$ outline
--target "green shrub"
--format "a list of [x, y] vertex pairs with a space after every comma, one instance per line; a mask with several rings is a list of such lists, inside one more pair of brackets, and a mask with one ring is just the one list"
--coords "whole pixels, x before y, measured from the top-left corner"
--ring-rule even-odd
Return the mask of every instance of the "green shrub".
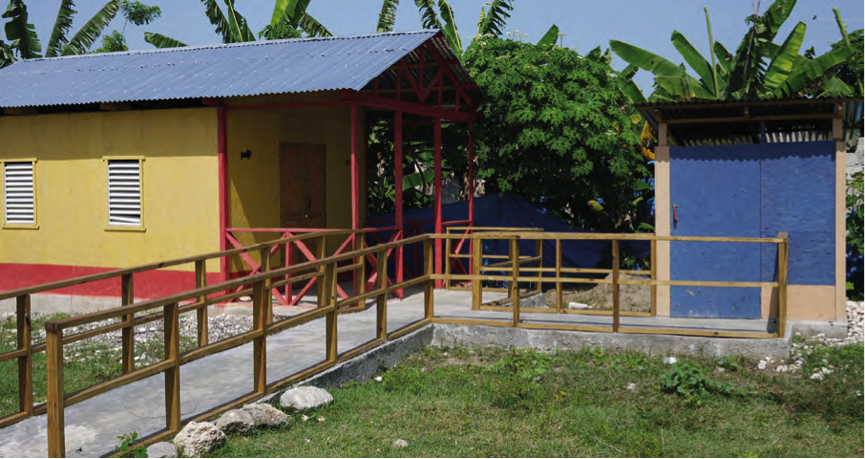
[[669, 393], [674, 393], [684, 398], [688, 404], [700, 405], [713, 393], [727, 396], [741, 393], [733, 388], [732, 384], [715, 381], [705, 377], [706, 370], [702, 366], [687, 362], [681, 361], [672, 365], [671, 369], [662, 375], [661, 382], [662, 391]]

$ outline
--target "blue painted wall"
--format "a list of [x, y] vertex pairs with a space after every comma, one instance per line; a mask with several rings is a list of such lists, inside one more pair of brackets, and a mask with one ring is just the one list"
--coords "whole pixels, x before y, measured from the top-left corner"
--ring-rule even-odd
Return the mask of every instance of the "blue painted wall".
[[[776, 237], [780, 231], [788, 231], [790, 235], [789, 283], [796, 285], [835, 285], [835, 142], [810, 142], [802, 143], [764, 144], [761, 150], [761, 209], [762, 216], [761, 237]], [[764, 245], [762, 268], [763, 281], [772, 281], [776, 273], [777, 259], [777, 246]]]
[[[671, 204], [676, 205], [679, 222], [671, 222], [672, 235], [702, 236], [775, 237], [782, 231], [790, 232], [789, 284], [798, 285], [834, 285], [835, 275], [834, 231], [835, 183], [835, 142], [799, 143], [694, 147], [675, 147], [670, 150]], [[672, 242], [671, 247], [671, 278], [677, 280], [740, 281], [772, 281], [777, 273], [777, 246], [770, 244]], [[760, 318], [760, 288], [710, 288], [672, 287], [671, 292], [671, 316], [743, 318]]]
[[[760, 145], [743, 145], [738, 146], [674, 147], [670, 150], [671, 204], [677, 206], [678, 222], [671, 222], [672, 236], [720, 236], [759, 237], [761, 232], [760, 217]], [[690, 242], [671, 242], [671, 276], [673, 280], [756, 282], [760, 280], [761, 250], [758, 244], [741, 244]], [[692, 317], [756, 318], [760, 316], [760, 288], [681, 287], [671, 287], [671, 316]]]

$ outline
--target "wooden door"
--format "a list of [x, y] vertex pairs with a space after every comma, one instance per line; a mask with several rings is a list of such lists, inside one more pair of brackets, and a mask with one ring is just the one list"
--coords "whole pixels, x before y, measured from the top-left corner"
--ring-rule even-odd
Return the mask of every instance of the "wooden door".
[[282, 228], [327, 228], [326, 209], [326, 148], [322, 145], [296, 144], [282, 144], [280, 155], [280, 171], [281, 193], [280, 207]]

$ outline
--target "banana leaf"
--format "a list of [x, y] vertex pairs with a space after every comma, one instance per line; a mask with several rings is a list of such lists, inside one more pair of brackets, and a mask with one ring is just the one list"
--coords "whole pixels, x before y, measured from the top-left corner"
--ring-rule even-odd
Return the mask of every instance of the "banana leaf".
[[376, 30], [378, 33], [387, 32], [392, 32], [395, 22], [397, 8], [399, 4], [399, 0], [383, 0], [383, 1]]
[[169, 48], [185, 47], [188, 45], [180, 41], [164, 35], [158, 33], [146, 32], [144, 34], [144, 41], [158, 48], [162, 49]]
[[101, 34], [104, 29], [114, 18], [119, 10], [120, 0], [111, 0], [99, 11], [70, 39], [68, 44], [63, 47], [61, 55], [72, 55], [85, 54]]
[[551, 27], [537, 44], [537, 48], [544, 51], [549, 51], [553, 49], [558, 39], [559, 29], [554, 23]]
[[435, 4], [435, 0], [415, 0], [415, 4], [418, 8], [421, 14], [422, 26], [425, 29], [431, 29], [442, 30], [443, 28], [434, 9]]
[[812, 60], [805, 62], [801, 59], [797, 60], [798, 64], [794, 65], [794, 71], [776, 88], [772, 92], [775, 97], [789, 97], [796, 94], [807, 86], [809, 82], [814, 81], [822, 77], [835, 67], [846, 62], [852, 54], [852, 50], [848, 47], [844, 47], [833, 50], [818, 57]]
[[610, 40], [610, 49], [618, 56], [628, 63], [650, 72], [659, 77], [681, 77], [683, 73], [682, 69], [678, 66], [667, 60], [662, 57], [632, 45], [616, 40]]
[[463, 50], [452, 8], [451, 7], [446, 0], [439, 0], [439, 8], [441, 16], [445, 23], [444, 24], [443, 32], [450, 46], [459, 59], [462, 59]]
[[36, 58], [41, 57], [41, 44], [39, 40], [33, 24], [27, 22], [29, 16], [26, 4], [21, 0], [11, 0], [8, 6], [7, 11], [2, 14], [2, 18], [11, 19], [4, 25], [7, 40], [10, 40], [9, 47], [18, 51], [19, 55], [22, 59]]
[[[506, 24], [507, 19], [511, 17], [509, 12], [513, 10], [512, 0], [494, 0], [488, 3], [489, 7], [479, 28], [479, 35], [484, 35], [491, 34], [497, 36], [501, 35]], [[444, 16], [444, 11], [441, 15]]]
[[45, 57], [55, 57], [61, 54], [62, 49], [68, 42], [67, 36], [72, 26], [73, 17], [77, 12], [73, 9], [75, 6], [73, 0], [62, 0], [58, 12], [46, 50]]
[[799, 22], [782, 45], [772, 61], [769, 65], [764, 77], [764, 87], [769, 90], [773, 90], [780, 86], [783, 81], [791, 74], [795, 62], [804, 39], [807, 26], [804, 22]]
[[671, 41], [690, 67], [693, 69], [702, 80], [710, 93], [715, 94], [716, 90], [714, 82], [712, 67], [709, 63], [680, 32], [674, 30], [671, 36]]

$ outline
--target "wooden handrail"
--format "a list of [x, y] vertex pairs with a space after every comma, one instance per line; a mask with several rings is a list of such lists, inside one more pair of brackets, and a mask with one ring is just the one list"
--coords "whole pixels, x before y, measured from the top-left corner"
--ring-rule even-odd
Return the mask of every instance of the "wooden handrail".
[[264, 243], [223, 251], [159, 262], [146, 264], [128, 268], [124, 268], [85, 276], [2, 292], [0, 292], [0, 300], [6, 299], [79, 285], [147, 271], [180, 265], [251, 252], [287, 243], [319, 237], [323, 234], [332, 235], [346, 235], [358, 233], [362, 230], [328, 230], [314, 233], [308, 233]]
[[[140, 379], [162, 373], [166, 380], [166, 429], [147, 440], [158, 441], [176, 433], [181, 428], [179, 371], [182, 364], [249, 343], [253, 345], [254, 367], [254, 386], [250, 394], [198, 416], [212, 415], [272, 392], [380, 345], [384, 342], [433, 322], [604, 332], [682, 334], [710, 336], [765, 338], [785, 336], [789, 239], [785, 232], [774, 238], [667, 237], [647, 235], [577, 233], [545, 233], [538, 231], [492, 232], [480, 234], [424, 234], [273, 270], [264, 257], [261, 272], [207, 286], [197, 282], [195, 289], [159, 298], [45, 323], [46, 343], [34, 346], [19, 337], [19, 349], [0, 355], [0, 360], [19, 359], [19, 365], [31, 366], [32, 352], [47, 350], [48, 402], [46, 406], [33, 406], [32, 399], [22, 401], [21, 411], [2, 420], [7, 425], [39, 412], [48, 413], [49, 456], [65, 455], [64, 423], [65, 407]], [[618, 285], [745, 287], [770, 287], [779, 288], [778, 333], [763, 333], [637, 328], [620, 325], [619, 318], [630, 314], [619, 310]], [[619, 279], [619, 275], [634, 272], [618, 268], [618, 242], [627, 240], [652, 240], [653, 256], [659, 241], [749, 242], [778, 244], [779, 278], [772, 282], [730, 282], [658, 280], [653, 266], [651, 279]], [[63, 395], [63, 345], [119, 329], [126, 331], [137, 324], [155, 320], [165, 321], [165, 359], [141, 369], [129, 368], [120, 376], [70, 395]], [[520, 282], [537, 283], [539, 293], [542, 282], [555, 282], [559, 291], [561, 283], [574, 282], [611, 284], [613, 289], [613, 326], [531, 323], [521, 319], [521, 312], [539, 312], [537, 308], [520, 307]], [[197, 349], [182, 354], [179, 348], [179, 314], [198, 310], [223, 299], [238, 296], [237, 292], [216, 297], [210, 295], [249, 285], [240, 294], [253, 293], [253, 330], [213, 344], [199, 342]], [[267, 337], [323, 317], [326, 321], [325, 361], [301, 372], [268, 384], [266, 369]], [[436, 280], [474, 280], [472, 288], [473, 309], [478, 309], [483, 291], [482, 280], [507, 282], [512, 315], [508, 321], [435, 318], [433, 297]], [[509, 248], [507, 275], [493, 276], [480, 275], [480, 262], [472, 275], [435, 274], [433, 244], [436, 239], [467, 239], [507, 239]], [[339, 306], [357, 304], [362, 308], [365, 300], [374, 299], [377, 310], [375, 339], [338, 354], [337, 342]], [[274, 285], [303, 281], [318, 278], [318, 308], [307, 313], [274, 323], [270, 292]], [[566, 269], [561, 266], [562, 240], [605, 239], [613, 243], [613, 268], [608, 270]], [[424, 285], [424, 318], [396, 330], [387, 330], [387, 294], [419, 283]], [[336, 292], [338, 263], [359, 259], [376, 260], [378, 280], [370, 292], [360, 292], [352, 298], [340, 300]], [[395, 248], [423, 242], [424, 272], [417, 278], [389, 285], [385, 275], [388, 252]], [[124, 302], [131, 302], [131, 274], [153, 266], [166, 267], [170, 263], [195, 262], [197, 268], [217, 254], [204, 255], [126, 269], [67, 281], [64, 286], [118, 276], [124, 277]], [[271, 242], [217, 253], [221, 256], [258, 250], [264, 255], [275, 245], [310, 238], [356, 234], [355, 230], [335, 230], [306, 234]], [[5, 293], [18, 298], [19, 324], [28, 322], [30, 293], [59, 288], [60, 282]], [[556, 268], [543, 268], [539, 251], [543, 240], [556, 240]], [[65, 336], [64, 329], [117, 317], [125, 318], [121, 322]], [[583, 272], [612, 273], [612, 279], [573, 279], [562, 275]], [[521, 239], [535, 240], [536, 256], [519, 256]], [[32, 376], [27, 370], [19, 378], [19, 390], [32, 392]], [[480, 243], [474, 243], [471, 256], [474, 263], [484, 258]], [[156, 309], [164, 310], [142, 317], [135, 317], [136, 313]], [[535, 268], [520, 268], [521, 263], [538, 262]], [[563, 310], [558, 306], [550, 312], [575, 312]], [[271, 281], [288, 275], [294, 275], [286, 280]], [[556, 277], [543, 277], [550, 272]]]

